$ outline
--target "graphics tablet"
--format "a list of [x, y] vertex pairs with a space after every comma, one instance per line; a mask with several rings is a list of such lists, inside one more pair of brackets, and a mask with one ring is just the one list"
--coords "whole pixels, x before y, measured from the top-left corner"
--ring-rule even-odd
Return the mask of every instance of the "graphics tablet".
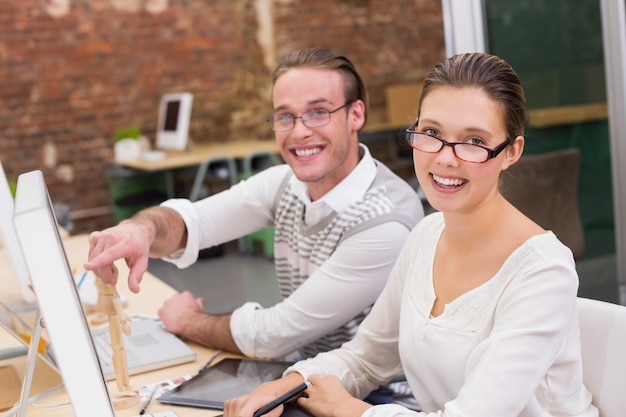
[[159, 397], [157, 401], [170, 404], [212, 409], [223, 410], [224, 402], [231, 398], [247, 394], [262, 383], [280, 378], [284, 371], [293, 363], [285, 361], [279, 361], [227, 358], [200, 372], [171, 391]]

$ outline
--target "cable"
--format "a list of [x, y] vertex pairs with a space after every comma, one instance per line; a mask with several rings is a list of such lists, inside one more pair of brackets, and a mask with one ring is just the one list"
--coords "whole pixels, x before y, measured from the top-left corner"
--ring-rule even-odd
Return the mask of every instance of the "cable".
[[[69, 402], [51, 405], [49, 406], [43, 406], [35, 404], [38, 401], [48, 396], [58, 392], [63, 389], [63, 383], [58, 385], [40, 393], [28, 398], [28, 406], [32, 405], [40, 407], [56, 407], [60, 406], [69, 405]], [[0, 416], [1, 417], [11, 417], [16, 415], [20, 407], [20, 403], [19, 402]]]

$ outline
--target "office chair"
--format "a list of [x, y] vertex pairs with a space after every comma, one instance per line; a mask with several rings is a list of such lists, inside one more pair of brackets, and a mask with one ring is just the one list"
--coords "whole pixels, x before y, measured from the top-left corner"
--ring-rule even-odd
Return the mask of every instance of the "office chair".
[[606, 302], [578, 297], [578, 308], [580, 319], [582, 361], [583, 367], [583, 380], [587, 388], [593, 395], [592, 403], [600, 410], [600, 417], [623, 417], [626, 412], [626, 307]]
[[500, 188], [504, 197], [526, 215], [545, 229], [553, 231], [558, 238], [572, 251], [574, 257], [577, 261], [583, 256], [585, 249], [584, 234], [578, 204], [578, 179], [580, 160], [580, 150], [576, 148], [568, 148], [560, 150], [536, 155], [526, 155], [521, 157], [518, 162], [501, 175]]

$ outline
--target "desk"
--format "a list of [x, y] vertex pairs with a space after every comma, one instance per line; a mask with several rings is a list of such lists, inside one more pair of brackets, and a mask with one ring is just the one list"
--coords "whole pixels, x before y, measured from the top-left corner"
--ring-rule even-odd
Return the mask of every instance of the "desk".
[[[125, 278], [128, 273], [128, 268], [121, 262], [117, 264], [119, 270], [120, 280], [118, 291], [128, 299], [128, 306], [125, 310], [131, 314], [155, 314], [165, 300], [176, 291], [149, 273], [144, 274], [140, 294], [133, 294], [128, 289]], [[163, 380], [185, 375], [194, 375], [209, 359], [215, 351], [195, 344], [189, 344], [197, 354], [196, 361], [137, 375], [130, 377], [130, 384], [136, 388]], [[30, 406], [27, 413], [29, 417], [43, 416], [47, 417], [74, 416], [73, 411], [68, 402], [67, 394], [63, 390], [41, 400], [38, 404], [45, 405], [68, 404], [52, 408]], [[56, 371], [47, 366], [43, 361], [39, 360], [34, 373], [31, 395], [38, 393], [55, 386], [61, 382], [61, 378]], [[66, 238], [64, 242], [70, 265], [79, 267], [87, 260], [88, 248], [88, 235], [80, 235]], [[221, 414], [219, 411], [194, 408], [165, 405], [153, 399], [146, 413], [152, 413], [169, 410], [175, 411], [180, 417], [211, 416]], [[20, 299], [19, 290], [17, 282], [6, 282], [2, 281], [2, 301], [9, 303]], [[26, 356], [0, 361], [0, 365], [11, 364], [15, 366], [19, 378], [23, 380]], [[20, 345], [0, 326], [0, 348]], [[133, 407], [115, 412], [118, 417], [138, 416], [142, 403]], [[108, 382], [109, 392], [114, 393], [117, 389], [114, 381]], [[93, 415], [97, 415], [96, 409]], [[236, 355], [225, 355], [223, 357]]]
[[173, 176], [172, 171], [177, 169], [198, 166], [191, 195], [195, 198], [199, 192], [199, 188], [206, 171], [206, 166], [202, 170], [202, 165], [212, 159], [227, 158], [232, 165], [229, 170], [231, 185], [238, 181], [239, 175], [236, 171], [235, 161], [240, 160], [251, 154], [260, 152], [279, 153], [279, 147], [275, 140], [247, 140], [222, 143], [196, 145], [189, 151], [168, 151], [162, 160], [150, 161], [142, 159], [114, 161], [117, 165], [146, 172], [153, 172], [164, 171], [166, 175], [166, 182], [167, 194], [169, 198], [175, 197]]
[[195, 145], [191, 151], [167, 151], [164, 159], [156, 161], [148, 161], [141, 159], [126, 161], [115, 161], [117, 164], [131, 168], [147, 171], [156, 171], [169, 170], [199, 165], [208, 158], [223, 156], [229, 157], [235, 159], [241, 159], [251, 153], [264, 151], [278, 153], [279, 149], [278, 144], [273, 140], [249, 140], [210, 144], [203, 144]]

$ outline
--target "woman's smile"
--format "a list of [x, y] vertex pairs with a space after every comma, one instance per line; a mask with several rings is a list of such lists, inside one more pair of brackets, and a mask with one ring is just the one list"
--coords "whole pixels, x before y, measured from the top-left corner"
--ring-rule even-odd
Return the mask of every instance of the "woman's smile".
[[442, 187], [449, 188], [454, 188], [459, 187], [463, 185], [469, 181], [467, 179], [457, 178], [443, 177], [435, 174], [431, 174], [433, 179], [436, 184]]

